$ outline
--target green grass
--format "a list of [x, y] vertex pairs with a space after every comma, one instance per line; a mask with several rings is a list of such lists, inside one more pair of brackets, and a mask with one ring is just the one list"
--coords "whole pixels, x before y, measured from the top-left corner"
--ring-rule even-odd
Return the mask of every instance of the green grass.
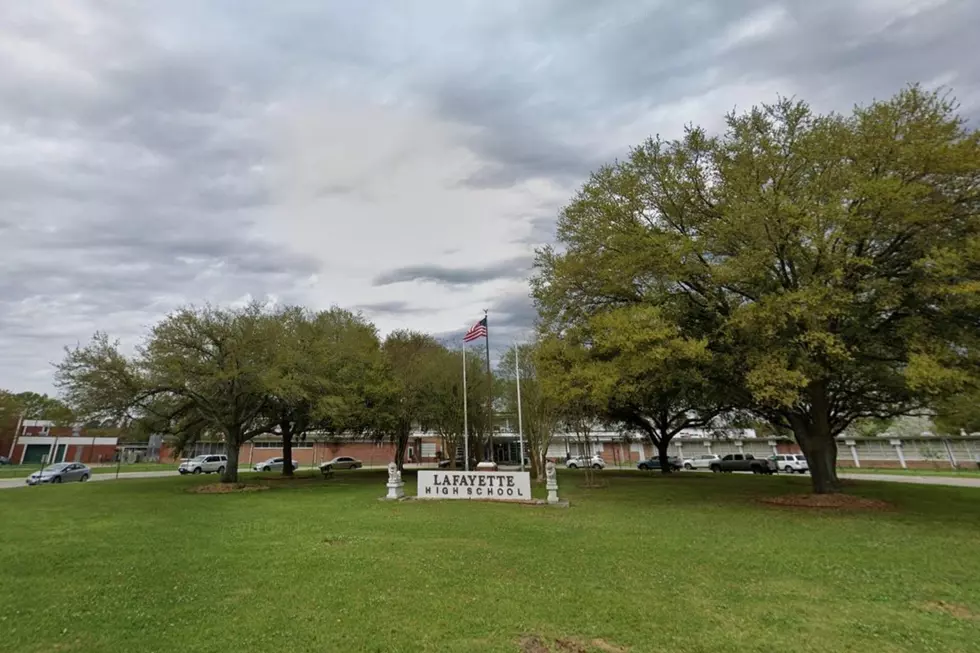
[[655, 475], [608, 471], [599, 475], [608, 487], [583, 490], [581, 473], [560, 472], [560, 492], [573, 503], [569, 509], [466, 502], [383, 502], [385, 472], [341, 473], [327, 481], [313, 477], [267, 491], [220, 495], [191, 494], [186, 489], [214, 478], [171, 478], [0, 490], [0, 651], [144, 651], [366, 651], [519, 651], [518, 638], [531, 634], [553, 644], [555, 640], [602, 641], [629, 651], [711, 652], [878, 651], [977, 651], [980, 620], [980, 489], [867, 482], [850, 484], [849, 492], [891, 501], [894, 511], [843, 513], [782, 509], [759, 504], [758, 497], [807, 491], [809, 478], [698, 474]]

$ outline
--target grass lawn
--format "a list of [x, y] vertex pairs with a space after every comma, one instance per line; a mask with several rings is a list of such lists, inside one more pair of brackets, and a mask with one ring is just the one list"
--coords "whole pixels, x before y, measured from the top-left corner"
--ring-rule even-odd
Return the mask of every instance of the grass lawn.
[[[485, 651], [846, 652], [976, 652], [980, 635], [980, 489], [867, 482], [851, 484], [849, 492], [892, 502], [888, 512], [839, 513], [778, 508], [757, 503], [759, 497], [807, 491], [810, 478], [703, 474], [653, 475], [605, 470], [606, 488], [582, 489], [582, 472], [560, 472], [560, 493], [572, 501], [570, 509], [464, 502], [383, 502], [385, 472], [338, 473], [332, 480], [311, 477], [266, 491], [218, 495], [188, 493], [187, 489], [215, 478], [166, 478], [0, 490], [0, 651], [33, 651], [294, 651], [298, 652]], [[533, 648], [531, 636], [550, 648]]]

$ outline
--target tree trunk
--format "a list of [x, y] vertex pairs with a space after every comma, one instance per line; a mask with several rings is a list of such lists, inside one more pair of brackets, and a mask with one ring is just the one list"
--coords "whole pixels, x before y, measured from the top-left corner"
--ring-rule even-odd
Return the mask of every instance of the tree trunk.
[[810, 409], [806, 416], [799, 416], [790, 420], [798, 442], [806, 457], [810, 471], [813, 490], [815, 494], [826, 494], [835, 493], [840, 490], [840, 482], [836, 472], [837, 458], [837, 444], [830, 427], [830, 404], [826, 382], [822, 381], [814, 381], [807, 388], [807, 394], [810, 401]]
[[410, 433], [399, 433], [397, 437], [396, 444], [395, 462], [399, 471], [404, 471], [404, 460], [409, 440]]
[[829, 494], [838, 492], [840, 488], [840, 482], [836, 472], [837, 458], [837, 442], [828, 430], [821, 432], [812, 425], [808, 427], [799, 425], [793, 430], [797, 440], [807, 459], [811, 477], [812, 489], [815, 494]]
[[543, 466], [539, 448], [532, 445], [529, 447], [530, 469], [532, 478], [536, 481], [542, 480], [542, 468]]
[[661, 470], [661, 474], [669, 474], [673, 471], [670, 465], [668, 455], [669, 439], [661, 436], [658, 443], [656, 443]]
[[292, 461], [292, 431], [289, 425], [281, 426], [282, 436], [282, 453], [283, 457], [282, 476], [287, 477], [291, 477], [294, 475]]
[[238, 481], [238, 471], [240, 444], [236, 433], [234, 438], [227, 434], [226, 435], [225, 451], [227, 460], [225, 469], [221, 477], [221, 482], [226, 483], [234, 483]]

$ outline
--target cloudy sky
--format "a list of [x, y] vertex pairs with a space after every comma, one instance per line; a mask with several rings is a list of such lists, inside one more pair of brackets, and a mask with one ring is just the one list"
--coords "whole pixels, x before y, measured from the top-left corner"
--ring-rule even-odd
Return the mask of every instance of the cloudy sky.
[[362, 310], [385, 332], [401, 326], [452, 336], [490, 310], [492, 346], [501, 348], [528, 331], [534, 317], [525, 285], [535, 247], [550, 240], [557, 211], [591, 170], [652, 134], [676, 135], [687, 121], [717, 129], [725, 112], [785, 95], [799, 95], [821, 110], [847, 110], [852, 104], [890, 95], [909, 82], [952, 86], [967, 115], [980, 115], [980, 63], [975, 55], [980, 3], [975, 0], [714, 0], [437, 0], [356, 2], [352, 0], [175, 0], [156, 2], [33, 0], [2, 3], [0, 30], [0, 387], [51, 391], [51, 362], [61, 358], [61, 349], [104, 329], [130, 346], [160, 317], [178, 305], [207, 302], [230, 304], [257, 297], [324, 308], [334, 304]]

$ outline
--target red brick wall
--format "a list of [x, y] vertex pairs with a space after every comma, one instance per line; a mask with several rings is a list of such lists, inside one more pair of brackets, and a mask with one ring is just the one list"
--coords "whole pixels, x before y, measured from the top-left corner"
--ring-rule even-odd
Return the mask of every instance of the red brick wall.
[[[307, 466], [320, 463], [338, 456], [349, 456], [362, 460], [365, 465], [385, 465], [394, 459], [395, 447], [392, 443], [383, 443], [379, 446], [373, 442], [325, 443], [321, 442], [309, 447], [293, 448], [293, 458], [303, 466]], [[282, 456], [282, 448], [253, 447], [253, 443], [246, 443], [241, 448], [239, 454], [240, 464], [245, 465], [258, 463], [269, 458]], [[161, 462], [176, 462], [177, 458], [169, 445], [162, 445], [160, 455]]]
[[116, 447], [113, 445], [98, 445], [94, 446], [88, 445], [68, 445], [64, 461], [69, 462], [76, 462], [76, 456], [80, 450], [79, 462], [96, 464], [112, 462], [115, 454]]
[[[76, 462], [75, 456], [79, 449], [81, 450], [80, 462], [87, 463], [112, 462], [116, 448], [114, 445], [98, 445], [94, 446], [82, 444], [72, 444], [63, 442], [58, 445], [67, 444], [64, 459], [65, 462]], [[14, 447], [14, 452], [11, 458], [11, 462], [15, 464], [19, 464], [23, 453], [24, 445], [19, 444]]]
[[617, 442], [604, 442], [603, 447], [602, 456], [607, 464], [612, 464], [628, 462], [639, 462], [640, 458], [638, 453], [632, 451], [629, 444]]

